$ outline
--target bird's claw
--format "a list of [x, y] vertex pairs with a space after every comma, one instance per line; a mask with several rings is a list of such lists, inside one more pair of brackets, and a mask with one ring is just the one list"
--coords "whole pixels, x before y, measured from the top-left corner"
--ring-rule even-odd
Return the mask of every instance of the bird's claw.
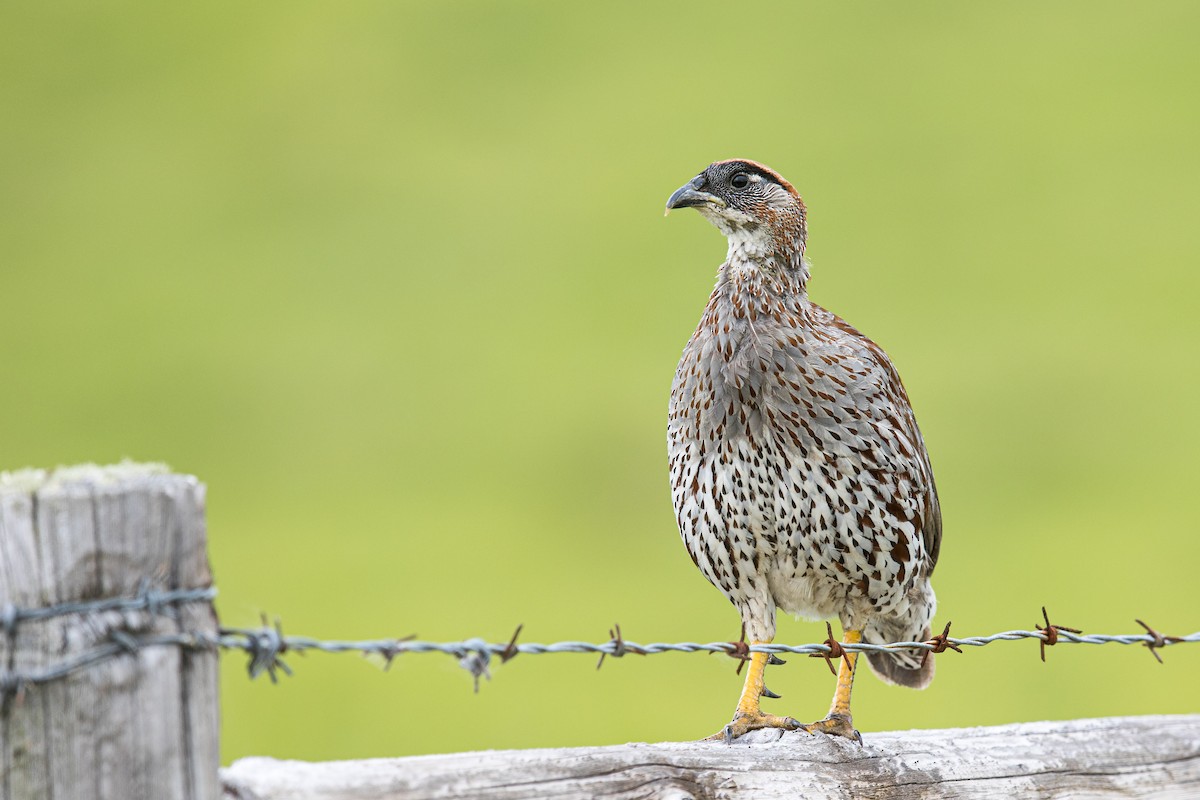
[[821, 733], [846, 738], [856, 742], [861, 745], [863, 740], [860, 732], [853, 727], [851, 716], [840, 714], [831, 714], [824, 719], [807, 725], [803, 725], [799, 728], [811, 734]]
[[722, 741], [728, 744], [734, 740], [753, 730], [768, 728], [775, 728], [785, 730], [798, 730], [804, 727], [799, 721], [791, 717], [784, 717], [762, 713], [753, 714], [739, 711], [734, 717], [732, 721], [719, 732], [708, 737], [703, 741]]

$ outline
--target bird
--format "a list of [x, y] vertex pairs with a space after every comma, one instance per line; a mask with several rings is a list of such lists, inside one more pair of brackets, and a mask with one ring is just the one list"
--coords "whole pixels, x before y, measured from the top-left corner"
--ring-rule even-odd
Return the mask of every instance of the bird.
[[[665, 209], [694, 208], [727, 238], [728, 252], [698, 324], [684, 348], [671, 387], [667, 436], [672, 500], [682, 541], [699, 571], [730, 600], [741, 616], [744, 643], [769, 644], [776, 635], [776, 610], [811, 620], [839, 619], [845, 644], [928, 640], [937, 600], [929, 579], [940, 555], [942, 514], [928, 453], [900, 375], [883, 349], [864, 334], [808, 297], [807, 209], [798, 192], [777, 171], [750, 159], [717, 160], [669, 196]], [[833, 701], [826, 717], [811, 724], [761, 711], [761, 697], [779, 697], [764, 686], [764, 668], [778, 658], [746, 647], [749, 667], [733, 719], [712, 738], [730, 741], [756, 728], [799, 730], [860, 740], [849, 705], [859, 653], [842, 650], [829, 634], [831, 652], [842, 653]], [[934, 658], [910, 651], [867, 652], [870, 669], [886, 683], [924, 689], [934, 677]]]

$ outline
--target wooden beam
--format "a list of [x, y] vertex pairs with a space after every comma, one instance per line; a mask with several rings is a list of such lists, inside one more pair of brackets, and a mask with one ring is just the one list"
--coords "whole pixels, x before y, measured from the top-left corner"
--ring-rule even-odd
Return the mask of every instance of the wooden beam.
[[742, 800], [865, 798], [876, 800], [943, 798], [1200, 798], [1200, 715], [1072, 720], [950, 730], [924, 730], [865, 734], [863, 746], [843, 739], [792, 732], [756, 731], [733, 744], [694, 742], [470, 753], [322, 763], [284, 761], [258, 757], [242, 759], [223, 771], [225, 797], [240, 800], [413, 800], [469, 797], [481, 800], [602, 797], [617, 800]]

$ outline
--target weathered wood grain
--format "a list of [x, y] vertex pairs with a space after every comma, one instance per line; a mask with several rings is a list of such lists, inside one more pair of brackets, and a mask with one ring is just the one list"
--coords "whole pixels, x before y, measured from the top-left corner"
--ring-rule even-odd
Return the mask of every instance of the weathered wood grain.
[[247, 758], [222, 771], [226, 796], [238, 800], [422, 800], [429, 798], [523, 799], [528, 798], [592, 798], [682, 800], [871, 798], [875, 800], [953, 798], [1200, 798], [1200, 715], [1073, 720], [951, 730], [929, 730], [868, 734], [863, 745], [824, 736], [758, 731], [732, 745], [703, 742], [645, 744], [549, 750], [499, 751], [323, 763]]
[[[167, 646], [126, 653], [45, 685], [31, 685], [2, 699], [0, 715], [0, 799], [13, 800], [28, 798], [161, 798], [165, 800], [212, 800], [219, 797], [217, 653]], [[212, 581], [206, 553], [203, 485], [191, 477], [170, 474], [160, 466], [127, 464], [110, 467], [72, 467], [49, 472], [34, 470], [0, 475], [0, 606], [39, 607], [63, 602], [135, 596], [146, 579], [158, 590], [209, 587]], [[111, 611], [24, 622], [10, 632], [0, 631], [0, 672], [39, 672], [107, 642], [114, 631], [129, 634], [164, 634], [188, 631], [216, 632], [216, 618], [210, 603], [193, 603], [173, 615]]]

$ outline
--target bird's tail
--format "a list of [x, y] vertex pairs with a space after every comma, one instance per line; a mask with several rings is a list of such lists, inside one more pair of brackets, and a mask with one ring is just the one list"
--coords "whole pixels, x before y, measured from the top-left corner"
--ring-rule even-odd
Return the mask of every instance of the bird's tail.
[[[885, 682], [917, 689], [923, 689], [931, 683], [935, 670], [935, 659], [927, 656], [926, 652], [899, 651], [888, 653], [867, 653], [868, 663], [874, 673]], [[925, 641], [930, 638], [931, 630], [927, 625], [919, 637], [875, 637], [869, 625], [863, 641], [870, 643], [884, 643], [892, 641]]]
[[[902, 641], [928, 641], [931, 637], [930, 622], [933, 616], [936, 601], [931, 588], [927, 588], [925, 598], [910, 604], [904, 613], [891, 617], [875, 617], [865, 626], [863, 642], [881, 644]], [[922, 689], [929, 685], [934, 677], [935, 659], [923, 651], [906, 650], [883, 653], [867, 653], [869, 665], [874, 673], [885, 682], [917, 689]]]

